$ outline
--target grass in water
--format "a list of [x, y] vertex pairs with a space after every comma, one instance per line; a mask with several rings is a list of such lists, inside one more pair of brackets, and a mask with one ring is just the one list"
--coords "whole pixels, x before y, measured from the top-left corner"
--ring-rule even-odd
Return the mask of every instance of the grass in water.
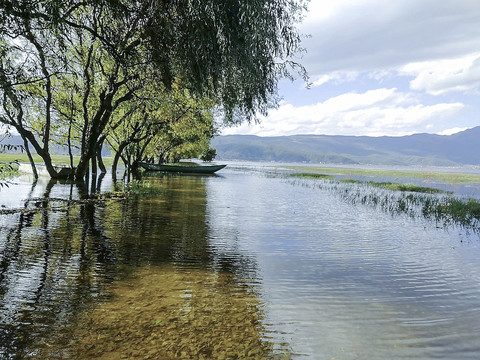
[[333, 180], [335, 179], [333, 176], [324, 174], [314, 173], [293, 173], [295, 174], [291, 174], [291, 176], [296, 177], [306, 178], [323, 179]]
[[[339, 182], [358, 184], [365, 184], [376, 187], [390, 190], [395, 191], [404, 191], [424, 193], [432, 194], [441, 193], [446, 193], [450, 194], [452, 193], [442, 190], [433, 188], [425, 187], [413, 184], [406, 184], [389, 182], [385, 182], [363, 181], [352, 179], [340, 179]], [[333, 176], [324, 174], [314, 173], [295, 173], [290, 176], [296, 177], [317, 179], [336, 180]]]
[[454, 198], [448, 198], [441, 202], [437, 203], [433, 202], [428, 206], [424, 207], [424, 212], [437, 218], [449, 218], [457, 223], [466, 224], [470, 223], [475, 220], [480, 221], [480, 203], [474, 199], [468, 199], [466, 202], [460, 199]]
[[420, 171], [409, 171], [387, 170], [362, 169], [350, 168], [330, 168], [318, 167], [296, 166], [288, 166], [285, 168], [311, 173], [318, 173], [335, 175], [358, 176], [362, 176], [383, 177], [385, 176], [403, 178], [413, 178], [433, 180], [449, 184], [476, 183], [480, 183], [480, 174], [459, 173]]
[[164, 190], [158, 187], [151, 185], [153, 184], [149, 182], [139, 181], [131, 181], [127, 186], [127, 191], [131, 194], [135, 195], [139, 197], [145, 197], [143, 198], [155, 196], [161, 194]]
[[375, 182], [371, 181], [365, 183], [375, 187], [383, 188], [394, 191], [404, 191], [424, 193], [434, 194], [439, 193], [447, 193], [452, 194], [452, 192], [449, 192], [439, 189], [424, 187], [414, 184], [406, 184], [387, 182]]
[[[450, 224], [458, 224], [480, 232], [480, 202], [475, 199], [461, 199], [451, 196], [452, 192], [443, 191], [443, 190], [425, 187], [413, 184], [408, 184], [385, 182], [362, 181], [353, 179], [343, 179], [330, 182], [319, 182], [319, 184], [325, 184], [326, 188], [338, 190], [341, 196], [352, 203], [359, 203], [379, 207], [388, 212], [395, 213], [405, 213], [412, 216], [423, 215], [425, 218], [432, 219], [447, 226]], [[372, 191], [367, 191], [359, 187], [340, 187], [341, 183], [354, 184], [359, 184], [391, 190], [394, 191], [389, 194]], [[326, 179], [320, 174], [298, 173], [290, 176], [297, 177], [321, 179]], [[441, 197], [433, 197], [428, 194], [438, 194], [439, 193], [448, 195]], [[405, 193], [410, 191], [410, 195]], [[394, 195], [399, 192], [400, 194]]]

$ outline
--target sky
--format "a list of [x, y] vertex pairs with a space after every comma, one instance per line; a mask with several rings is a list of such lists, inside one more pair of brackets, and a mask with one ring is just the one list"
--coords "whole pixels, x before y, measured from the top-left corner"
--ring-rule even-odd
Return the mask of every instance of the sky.
[[298, 29], [302, 36], [302, 46], [307, 50], [295, 59], [303, 65], [309, 73], [311, 86], [308, 90], [303, 81], [281, 80], [279, 84], [280, 103], [278, 108], [271, 110], [266, 117], [260, 116], [261, 124], [244, 124], [222, 130], [222, 134], [245, 134], [263, 136], [277, 136], [301, 134], [388, 136], [402, 136], [417, 133], [431, 133], [447, 135], [480, 125], [480, 0], [311, 0], [307, 14]]

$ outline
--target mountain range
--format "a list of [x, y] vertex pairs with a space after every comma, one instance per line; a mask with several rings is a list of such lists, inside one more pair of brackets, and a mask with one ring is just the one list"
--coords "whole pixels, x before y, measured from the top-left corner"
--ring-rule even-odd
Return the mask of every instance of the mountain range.
[[212, 145], [217, 151], [216, 160], [235, 160], [291, 162], [354, 164], [397, 165], [432, 165], [441, 166], [480, 165], [480, 126], [450, 135], [420, 134], [398, 137], [339, 136], [325, 135], [301, 135], [270, 137], [261, 137], [249, 135], [234, 135], [218, 136], [212, 140]]

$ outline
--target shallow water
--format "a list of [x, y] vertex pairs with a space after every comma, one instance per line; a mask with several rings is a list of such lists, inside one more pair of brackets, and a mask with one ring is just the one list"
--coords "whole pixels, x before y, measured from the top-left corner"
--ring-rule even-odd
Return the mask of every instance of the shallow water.
[[[480, 353], [480, 244], [477, 232], [454, 225], [444, 226], [435, 221], [353, 201], [344, 195], [345, 188], [322, 186], [315, 180], [291, 180], [260, 169], [228, 167], [216, 176], [157, 176], [143, 179], [143, 196], [92, 203], [77, 203], [58, 200], [46, 204], [38, 200], [25, 205], [34, 212], [0, 216], [0, 358], [186, 358], [431, 359], [473, 359]], [[80, 198], [83, 191], [66, 183], [51, 186], [46, 195], [57, 198]], [[27, 193], [43, 196], [47, 186], [39, 184], [34, 188], [25, 187]]]

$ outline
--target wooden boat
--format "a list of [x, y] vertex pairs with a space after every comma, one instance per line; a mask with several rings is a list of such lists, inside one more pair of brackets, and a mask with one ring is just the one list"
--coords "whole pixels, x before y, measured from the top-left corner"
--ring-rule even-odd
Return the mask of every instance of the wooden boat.
[[148, 171], [178, 172], [183, 173], [192, 173], [207, 174], [211, 174], [224, 168], [227, 165], [210, 165], [206, 166], [202, 165], [177, 165], [155, 164], [147, 163], [143, 162], [139, 162], [139, 165], [144, 169]]

